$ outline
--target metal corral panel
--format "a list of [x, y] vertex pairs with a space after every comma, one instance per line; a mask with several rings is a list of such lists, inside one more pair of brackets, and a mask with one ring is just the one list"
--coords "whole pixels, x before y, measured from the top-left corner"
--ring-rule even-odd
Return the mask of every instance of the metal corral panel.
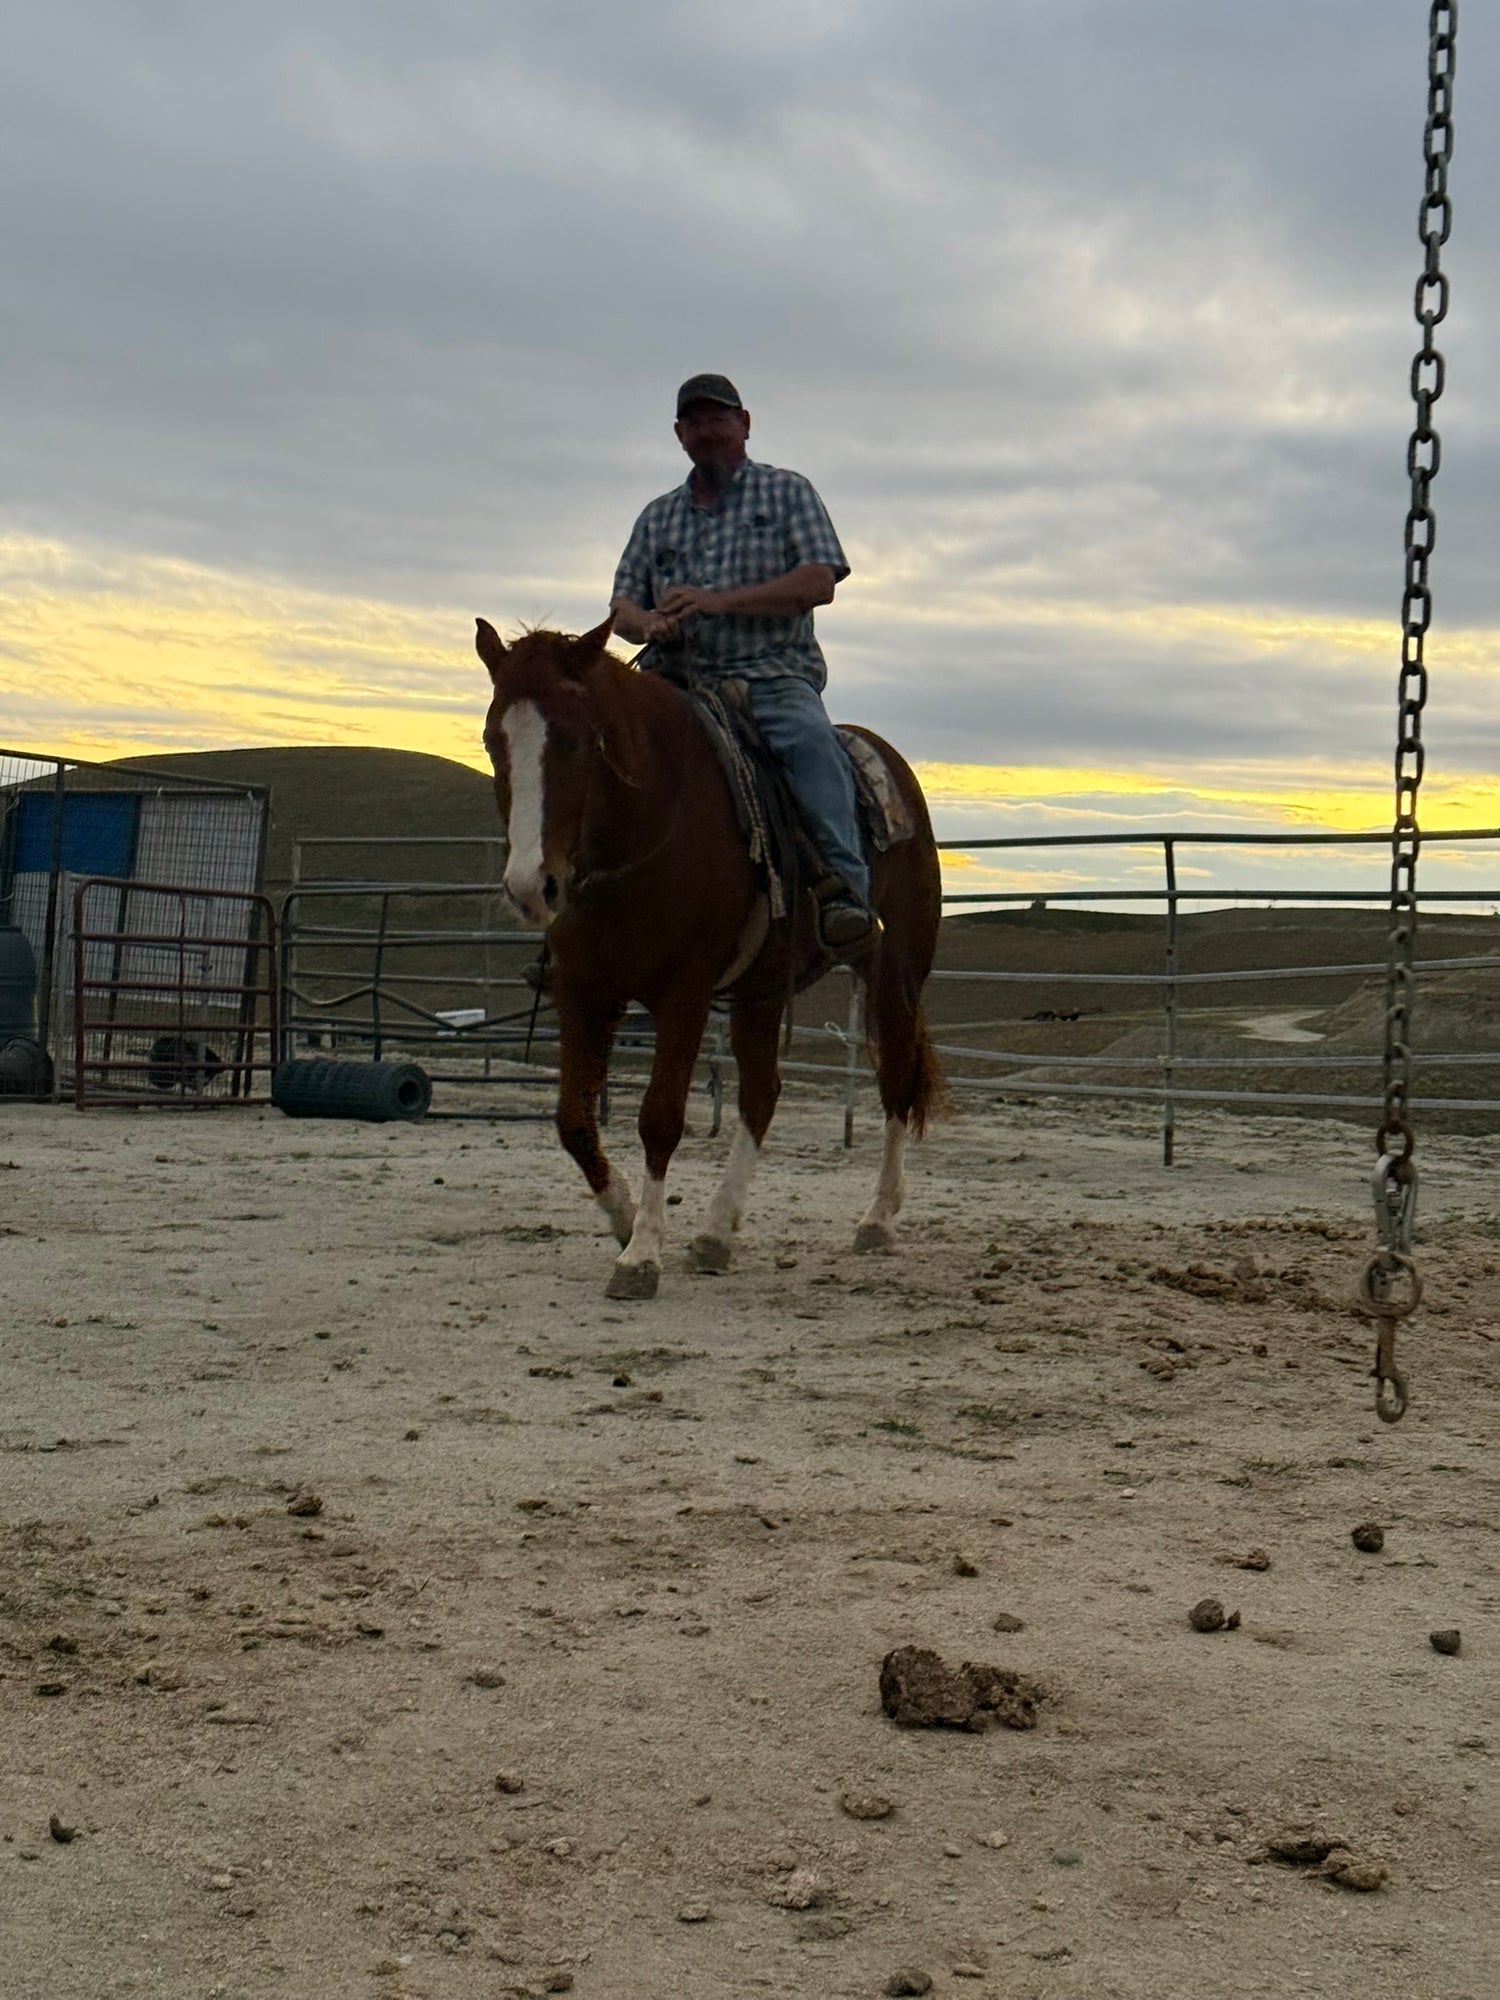
[[[147, 795], [141, 799], [134, 866], [128, 871], [138, 879], [249, 894], [257, 889], [262, 800], [248, 796], [212, 797], [178, 794]], [[84, 872], [99, 874], [113, 871], [93, 869]]]

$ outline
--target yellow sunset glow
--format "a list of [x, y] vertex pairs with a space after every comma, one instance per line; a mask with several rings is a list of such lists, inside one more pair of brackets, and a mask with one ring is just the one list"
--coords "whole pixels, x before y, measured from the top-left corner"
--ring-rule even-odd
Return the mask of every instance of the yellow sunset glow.
[[[480, 735], [487, 684], [469, 645], [470, 612], [322, 592], [151, 557], [108, 557], [33, 538], [0, 539], [0, 606], [9, 652], [5, 747], [93, 758], [257, 744], [329, 743], [410, 748], [485, 767]], [[1154, 769], [925, 762], [918, 771], [935, 808], [1032, 807], [1118, 820], [1120, 830], [1190, 814], [1265, 828], [1377, 829], [1390, 822], [1389, 770], [1310, 754], [1291, 763], [1231, 762]], [[1269, 648], [1312, 640], [1324, 658], [1393, 656], [1393, 633], [1387, 625], [1195, 606], [1147, 607], [993, 597], [981, 586], [957, 590], [950, 605], [922, 618], [1047, 621], [1162, 638]], [[1487, 773], [1432, 774], [1423, 792], [1423, 825], [1436, 827], [1500, 823], [1500, 786]], [[1444, 668], [1453, 686], [1500, 674], [1500, 632], [1444, 633]], [[507, 591], [562, 601], [573, 586], [556, 578], [511, 580]], [[892, 586], [885, 572], [870, 583], [872, 600]]]

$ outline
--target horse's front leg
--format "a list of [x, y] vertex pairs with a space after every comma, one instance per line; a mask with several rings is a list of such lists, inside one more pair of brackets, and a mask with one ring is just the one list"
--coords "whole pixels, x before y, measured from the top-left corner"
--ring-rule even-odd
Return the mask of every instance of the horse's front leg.
[[616, 1263], [606, 1292], [611, 1299], [647, 1299], [655, 1297], [660, 1277], [665, 1218], [665, 1183], [668, 1166], [682, 1136], [688, 1092], [709, 1011], [710, 995], [705, 993], [698, 1002], [680, 1003], [657, 1012], [655, 1054], [650, 1081], [641, 1105], [638, 1128], [645, 1154], [646, 1173], [630, 1239]]
[[606, 1076], [619, 1012], [561, 997], [557, 1001], [560, 1047], [560, 1079], [556, 1123], [561, 1143], [581, 1169], [621, 1245], [629, 1243], [637, 1210], [627, 1179], [615, 1170], [600, 1145], [596, 1108]]
[[731, 1263], [734, 1235], [740, 1225], [753, 1176], [780, 1094], [778, 1047], [784, 1002], [780, 996], [769, 1002], [731, 1006], [731, 1046], [737, 1064], [739, 1120], [723, 1179], [711, 1202], [701, 1231], [689, 1247], [689, 1268], [706, 1273], [725, 1272]]

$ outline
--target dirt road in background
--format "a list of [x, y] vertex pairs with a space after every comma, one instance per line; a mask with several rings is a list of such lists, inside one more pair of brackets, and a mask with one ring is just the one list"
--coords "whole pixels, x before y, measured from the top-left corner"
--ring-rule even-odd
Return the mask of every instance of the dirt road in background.
[[[1424, 1148], [1425, 1309], [1403, 1341], [1415, 1403], [1399, 1429], [1372, 1420], [1366, 1330], [1345, 1304], [1367, 1245], [1367, 1135], [1348, 1128], [1201, 1116], [1166, 1173], [1145, 1119], [1032, 1105], [963, 1116], [915, 1154], [902, 1255], [861, 1259], [847, 1247], [876, 1170], [874, 1124], [846, 1157], [835, 1108], [801, 1103], [780, 1118], [735, 1271], [716, 1279], [669, 1271], [652, 1305], [605, 1303], [610, 1252], [572, 1170], [542, 1127], [294, 1125], [269, 1112], [196, 1118], [9, 1108], [0, 1140], [7, 1320], [0, 1367], [0, 1883], [6, 1992], [32, 2000], [461, 1999], [567, 1991], [596, 2000], [927, 1992], [1010, 2000], [1481, 1999], [1500, 1989], [1495, 1387], [1500, 1335], [1500, 1147], [1450, 1138]], [[899, 1730], [879, 1709], [881, 1658], [906, 1643], [1036, 1676], [1049, 1692], [1034, 1731]], [[676, 1177], [679, 1248], [708, 1197], [726, 1142], [690, 1139]], [[1290, 1833], [1386, 1881], [1368, 1894], [1264, 1855]], [[1239, 1629], [1196, 1632], [1188, 1609], [1215, 1597]], [[1357, 1551], [1350, 1529], [1373, 1519], [1384, 1549]]]

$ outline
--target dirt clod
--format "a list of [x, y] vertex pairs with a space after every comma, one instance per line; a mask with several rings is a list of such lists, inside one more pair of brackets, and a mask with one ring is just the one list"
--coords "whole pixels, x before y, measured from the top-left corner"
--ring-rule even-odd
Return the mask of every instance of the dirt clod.
[[1265, 1847], [1266, 1858], [1294, 1867], [1315, 1867], [1324, 1863], [1335, 1850], [1347, 1852], [1347, 1843], [1337, 1837], [1292, 1830], [1268, 1838]]
[[884, 1658], [879, 1676], [883, 1711], [902, 1727], [952, 1727], [977, 1733], [986, 1728], [991, 1717], [1014, 1729], [1035, 1728], [1038, 1706], [1047, 1696], [1041, 1684], [1019, 1674], [985, 1663], [966, 1662], [954, 1669], [932, 1649], [906, 1646], [893, 1651]]
[[514, 1772], [508, 1770], [497, 1773], [494, 1780], [495, 1789], [505, 1795], [518, 1795], [526, 1790], [525, 1778]]
[[924, 1996], [932, 1992], [933, 1980], [926, 1972], [912, 1968], [903, 1968], [896, 1971], [886, 1983], [884, 1990], [885, 1996]]
[[1351, 1539], [1357, 1550], [1368, 1553], [1380, 1553], [1384, 1545], [1384, 1530], [1380, 1525], [1372, 1521], [1367, 1521], [1356, 1526], [1351, 1532]]
[[1378, 1890], [1388, 1879], [1389, 1871], [1383, 1864], [1359, 1858], [1340, 1850], [1332, 1853], [1322, 1871], [1325, 1878], [1343, 1888], [1360, 1893], [1371, 1893]]
[[817, 1875], [811, 1869], [799, 1868], [794, 1870], [768, 1892], [767, 1901], [774, 1907], [792, 1910], [806, 1910], [818, 1904], [822, 1896], [822, 1885]]
[[878, 1793], [849, 1790], [841, 1795], [840, 1804], [844, 1812], [852, 1818], [871, 1821], [888, 1818], [894, 1810], [893, 1801]]
[[64, 1823], [57, 1814], [52, 1814], [49, 1819], [49, 1832], [53, 1841], [58, 1844], [70, 1844], [77, 1838], [77, 1829], [73, 1826]]
[[1024, 1621], [1010, 1613], [1001, 1611], [992, 1619], [992, 1629], [999, 1633], [1010, 1634], [1019, 1633], [1025, 1629]]
[[1429, 1641], [1432, 1648], [1440, 1654], [1448, 1656], [1457, 1656], [1461, 1649], [1461, 1632], [1457, 1627], [1430, 1632]]
[[973, 1691], [964, 1677], [953, 1669], [934, 1650], [907, 1646], [894, 1650], [885, 1657], [880, 1670], [880, 1694], [884, 1713], [902, 1727], [942, 1727], [983, 1729]]
[[1233, 1559], [1234, 1566], [1246, 1571], [1261, 1572], [1269, 1570], [1271, 1566], [1270, 1556], [1264, 1549], [1255, 1548], [1246, 1552], [1243, 1556]]
[[1208, 1633], [1237, 1628], [1239, 1623], [1239, 1613], [1227, 1615], [1221, 1602], [1213, 1598], [1205, 1598], [1195, 1603], [1188, 1613], [1188, 1620], [1194, 1630], [1203, 1633]]
[[710, 1906], [705, 1902], [690, 1902], [682, 1906], [677, 1913], [677, 1921], [686, 1924], [696, 1924], [708, 1921], [711, 1915]]
[[960, 1551], [953, 1555], [951, 1564], [953, 1575], [963, 1578], [976, 1578], [979, 1574], [978, 1565], [968, 1556]]
[[302, 1489], [287, 1503], [286, 1511], [289, 1516], [298, 1517], [316, 1517], [322, 1513], [324, 1505], [322, 1497], [313, 1489]]
[[487, 1665], [474, 1669], [467, 1677], [471, 1684], [481, 1689], [490, 1690], [501, 1688], [507, 1684], [507, 1677], [498, 1667]]

